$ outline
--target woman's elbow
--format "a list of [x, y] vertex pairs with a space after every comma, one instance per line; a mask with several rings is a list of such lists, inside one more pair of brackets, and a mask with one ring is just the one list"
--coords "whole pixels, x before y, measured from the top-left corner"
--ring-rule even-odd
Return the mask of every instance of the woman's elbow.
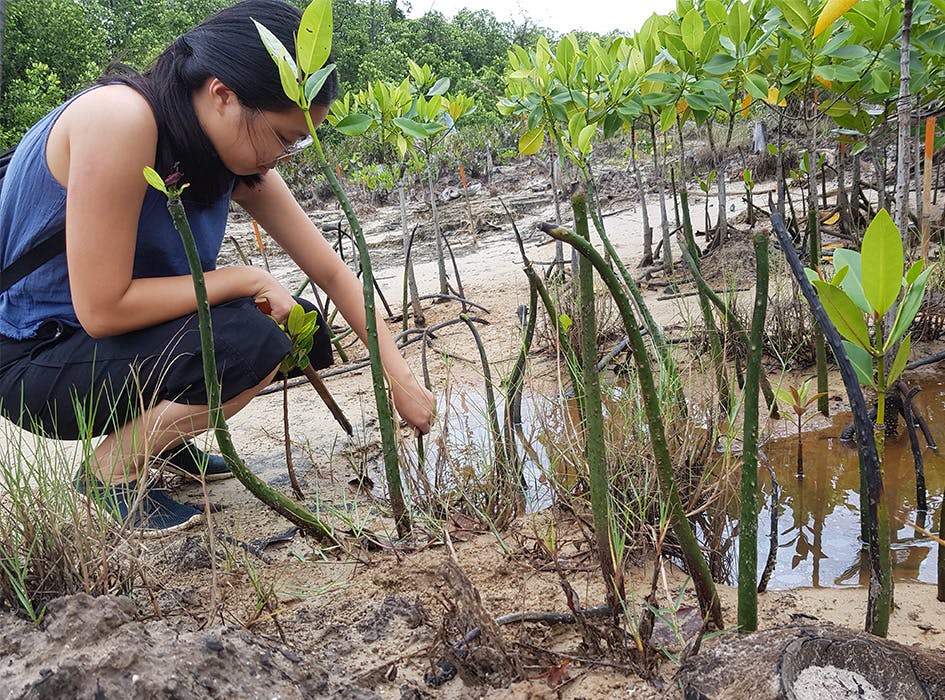
[[91, 337], [96, 339], [109, 337], [121, 334], [124, 330], [120, 321], [114, 314], [105, 313], [91, 309], [76, 306], [75, 309], [77, 318], [84, 331]]

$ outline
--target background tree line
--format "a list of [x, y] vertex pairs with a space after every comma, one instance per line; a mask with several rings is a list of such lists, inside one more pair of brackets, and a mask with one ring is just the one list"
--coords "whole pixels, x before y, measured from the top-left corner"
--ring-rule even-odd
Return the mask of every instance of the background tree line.
[[[177, 36], [232, 0], [0, 0], [0, 35], [2, 39], [2, 62], [0, 66], [0, 148], [14, 144], [29, 126], [64, 99], [93, 82], [111, 62], [118, 61], [140, 69]], [[416, 19], [408, 19], [396, 0], [334, 0], [335, 35], [334, 49], [343, 91], [363, 89], [370, 80], [400, 80], [405, 73], [408, 57], [420, 64], [428, 63], [437, 75], [452, 77], [453, 87], [475, 98], [478, 107], [472, 119], [482, 122], [496, 118], [495, 97], [501, 94], [507, 51], [513, 44], [527, 44], [546, 31], [525, 17], [520, 23], [500, 22], [490, 11], [461, 11], [451, 21], [435, 11]], [[305, 0], [289, 0], [303, 8]]]

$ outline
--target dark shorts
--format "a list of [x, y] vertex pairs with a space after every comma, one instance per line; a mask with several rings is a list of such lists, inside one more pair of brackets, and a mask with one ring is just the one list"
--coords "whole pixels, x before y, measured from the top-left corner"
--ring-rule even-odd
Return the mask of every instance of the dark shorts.
[[[35, 336], [21, 341], [0, 337], [0, 408], [4, 416], [30, 431], [62, 439], [75, 439], [112, 432], [146, 408], [164, 400], [193, 405], [207, 405], [198, 323], [195, 314], [137, 331], [109, 338], [92, 338], [80, 328], [69, 327], [57, 321], [46, 321]], [[213, 307], [211, 313], [218, 376], [224, 403], [261, 382], [277, 367], [291, 347], [287, 336], [272, 319], [258, 311], [252, 299], [243, 298]], [[333, 363], [326, 325], [321, 318], [310, 360], [317, 369]], [[298, 300], [308, 310], [314, 308], [308, 300]]]

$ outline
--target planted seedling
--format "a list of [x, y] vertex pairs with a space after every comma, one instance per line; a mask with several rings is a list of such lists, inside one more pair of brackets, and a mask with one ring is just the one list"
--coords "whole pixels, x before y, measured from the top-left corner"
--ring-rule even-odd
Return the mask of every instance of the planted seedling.
[[779, 388], [775, 392], [778, 399], [791, 407], [794, 412], [797, 431], [797, 469], [796, 474], [798, 478], [803, 478], [803, 450], [802, 437], [803, 425], [809, 417], [805, 418], [808, 408], [822, 397], [826, 392], [811, 393], [811, 380], [807, 379], [799, 387], [789, 386], [787, 390]]
[[296, 477], [292, 460], [288, 408], [288, 374], [294, 369], [303, 370], [310, 366], [309, 354], [314, 344], [314, 335], [318, 327], [318, 313], [314, 310], [306, 312], [301, 305], [295, 304], [282, 327], [293, 346], [278, 367], [283, 379], [283, 404], [284, 438], [286, 463], [291, 485], [300, 500], [305, 499]]

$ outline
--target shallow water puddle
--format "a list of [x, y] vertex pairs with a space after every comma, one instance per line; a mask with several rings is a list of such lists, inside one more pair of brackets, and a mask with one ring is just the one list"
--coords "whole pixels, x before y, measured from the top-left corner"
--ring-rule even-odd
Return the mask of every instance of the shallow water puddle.
[[[804, 478], [797, 478], [797, 434], [767, 441], [763, 447], [781, 489], [777, 527], [779, 540], [776, 566], [769, 582], [769, 589], [866, 585], [869, 573], [861, 561], [859, 504], [859, 462], [854, 444], [840, 441], [840, 434], [851, 421], [850, 413], [835, 415], [829, 428], [803, 433]], [[895, 579], [935, 583], [938, 544], [905, 524], [911, 521], [937, 534], [945, 479], [945, 378], [922, 380], [923, 391], [914, 400], [915, 409], [925, 417], [941, 450], [930, 450], [919, 432], [925, 471], [928, 514], [916, 512], [915, 470], [908, 436], [901, 420], [899, 437], [887, 438], [884, 463], [885, 495], [890, 517]], [[549, 506], [553, 498], [546, 477], [551, 467], [559, 480], [565, 481], [567, 446], [561, 443], [570, 434], [559, 401], [527, 395], [523, 408], [523, 433], [532, 453], [525, 455], [525, 474], [529, 487], [529, 510]], [[445, 416], [448, 424], [447, 450], [451, 461], [471, 465], [491, 463], [488, 421], [483, 396], [474, 392], [453, 396]], [[737, 575], [737, 509], [721, 516], [717, 577], [734, 582]], [[771, 480], [764, 466], [758, 472], [763, 501], [758, 525], [759, 575], [768, 556], [771, 526], [770, 500]], [[426, 464], [434, 465], [438, 448], [430, 446]], [[503, 419], [504, 407], [499, 406], [499, 421]], [[712, 528], [703, 523], [702, 535]]]
[[[859, 463], [855, 445], [839, 441], [840, 432], [853, 420], [847, 412], [834, 417], [832, 427], [803, 434], [804, 477], [797, 478], [797, 435], [766, 442], [763, 450], [775, 472], [781, 491], [778, 525], [779, 543], [776, 567], [769, 583], [770, 589], [866, 585], [869, 573], [861, 561], [859, 502]], [[942, 447], [939, 451], [928, 449], [920, 432], [919, 438], [924, 464], [929, 513], [916, 512], [917, 495], [914, 464], [908, 436], [901, 420], [899, 437], [887, 438], [884, 461], [884, 491], [889, 514], [895, 580], [936, 582], [937, 542], [918, 533], [905, 523], [915, 523], [937, 534], [945, 479], [945, 380], [924, 380], [913, 405], [928, 421], [932, 435]], [[767, 470], [762, 467], [759, 471], [759, 483], [764, 495], [764, 507], [758, 518], [759, 573], [769, 552], [771, 482]], [[737, 551], [737, 538], [732, 536], [730, 551]], [[734, 520], [729, 520], [727, 529], [731, 533]]]

